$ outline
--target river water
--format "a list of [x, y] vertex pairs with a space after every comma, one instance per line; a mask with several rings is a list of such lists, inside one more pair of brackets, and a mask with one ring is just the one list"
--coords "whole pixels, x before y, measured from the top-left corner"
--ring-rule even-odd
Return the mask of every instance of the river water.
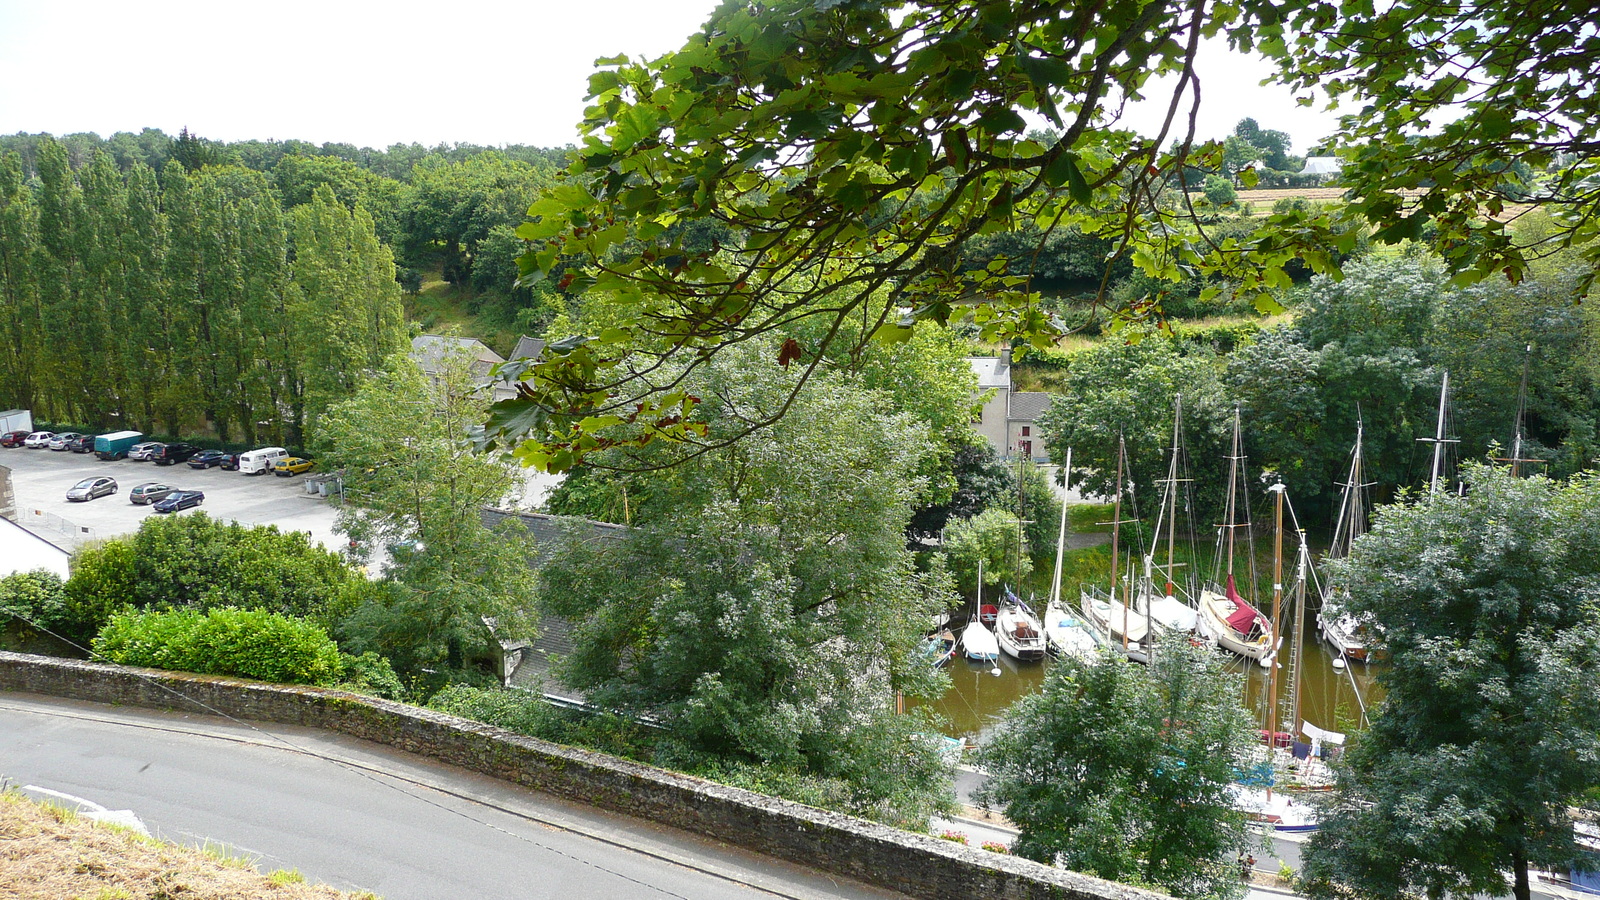
[[[1051, 662], [1022, 663], [1002, 653], [998, 666], [1000, 675], [990, 674], [995, 665], [971, 663], [958, 656], [947, 668], [952, 686], [942, 698], [928, 705], [948, 720], [947, 734], [954, 737], [979, 739], [1002, 718], [1011, 704], [1038, 689]], [[1302, 719], [1322, 729], [1350, 733], [1364, 728], [1364, 708], [1369, 711], [1382, 694], [1375, 680], [1376, 665], [1352, 662], [1342, 671], [1333, 667], [1335, 655], [1314, 629], [1314, 616], [1308, 616], [1304, 637], [1299, 695]], [[1241, 702], [1254, 711], [1265, 729], [1269, 683], [1268, 670], [1223, 650], [1216, 651], [1227, 659], [1229, 672], [1243, 674]], [[1290, 721], [1292, 697], [1291, 641], [1284, 641], [1279, 671], [1279, 731], [1297, 731]]]

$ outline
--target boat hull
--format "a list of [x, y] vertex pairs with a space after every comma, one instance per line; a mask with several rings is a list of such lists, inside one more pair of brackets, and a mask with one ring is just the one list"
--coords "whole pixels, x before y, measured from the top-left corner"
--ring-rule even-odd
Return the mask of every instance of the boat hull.
[[1243, 634], [1228, 624], [1228, 618], [1236, 609], [1235, 604], [1219, 589], [1209, 585], [1201, 594], [1199, 606], [1199, 618], [1201, 629], [1221, 647], [1243, 657], [1266, 665], [1276, 651], [1275, 635], [1269, 630], [1264, 630], [1257, 634]]

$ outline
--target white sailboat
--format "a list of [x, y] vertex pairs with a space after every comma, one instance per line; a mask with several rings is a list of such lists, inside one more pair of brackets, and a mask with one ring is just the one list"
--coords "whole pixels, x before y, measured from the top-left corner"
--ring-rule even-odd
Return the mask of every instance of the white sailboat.
[[1000, 604], [994, 633], [1000, 650], [1021, 661], [1040, 661], [1046, 654], [1046, 639], [1040, 623], [1028, 608], [1007, 589]]
[[[1063, 498], [1062, 510], [1051, 593], [1046, 606], [1042, 624], [1049, 652], [1057, 656], [1069, 656], [1088, 659], [1098, 652], [1099, 643], [1086, 623], [1061, 602], [1061, 575], [1069, 507]], [[1070, 480], [1072, 449], [1068, 447], [1064, 471], [1064, 482]]]
[[1147, 616], [1133, 610], [1125, 601], [1117, 596], [1120, 563], [1119, 550], [1125, 445], [1119, 441], [1119, 451], [1113, 519], [1110, 590], [1105, 591], [1085, 586], [1080, 593], [1080, 607], [1088, 624], [1102, 644], [1124, 654], [1136, 661], [1148, 664], [1150, 639]]
[[963, 653], [968, 659], [980, 661], [996, 661], [999, 655], [999, 645], [994, 633], [981, 621], [982, 599], [982, 562], [980, 558], [978, 569], [978, 586], [977, 603], [961, 636], [961, 644]]
[[1222, 561], [1226, 560], [1226, 575], [1220, 584], [1216, 578], [1202, 587], [1198, 601], [1200, 631], [1225, 649], [1268, 666], [1276, 651], [1278, 640], [1274, 623], [1252, 606], [1238, 590], [1234, 572], [1236, 533], [1240, 528], [1249, 528], [1249, 521], [1239, 522], [1239, 512], [1243, 462], [1240, 413], [1236, 408], [1226, 506], [1227, 522], [1219, 526], [1219, 575]]
[[1181, 395], [1175, 397], [1173, 439], [1170, 455], [1168, 476], [1165, 480], [1162, 504], [1154, 532], [1158, 541], [1165, 527], [1167, 535], [1167, 554], [1163, 589], [1156, 589], [1154, 551], [1144, 554], [1144, 578], [1134, 607], [1144, 613], [1159, 631], [1191, 635], [1198, 627], [1198, 614], [1194, 607], [1177, 593], [1174, 580], [1175, 553], [1178, 486], [1184, 480], [1179, 478], [1179, 467], [1181, 416]]
[[[1347, 611], [1348, 592], [1343, 586], [1330, 583], [1323, 593], [1317, 623], [1321, 634], [1338, 652], [1340, 660], [1364, 662], [1370, 660], [1369, 641], [1373, 632], [1370, 616], [1358, 616]], [[1366, 529], [1365, 484], [1363, 480], [1363, 425], [1358, 418], [1356, 439], [1332, 543], [1325, 559], [1340, 559], [1348, 556], [1356, 540]], [[1443, 426], [1443, 394], [1441, 394], [1440, 431]], [[1443, 445], [1441, 432], [1436, 445]]]

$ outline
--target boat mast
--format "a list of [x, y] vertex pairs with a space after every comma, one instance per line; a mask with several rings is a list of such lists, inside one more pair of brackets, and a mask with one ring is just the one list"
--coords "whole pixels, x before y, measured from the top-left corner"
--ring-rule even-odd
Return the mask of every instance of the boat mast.
[[1068, 446], [1063, 471], [1063, 489], [1062, 508], [1055, 559], [1055, 565], [1050, 600], [1051, 604], [1059, 603], [1064, 545], [1067, 526], [1068, 512], [1068, 506], [1066, 500], [1066, 491], [1070, 489], [1070, 473], [1072, 457], [1072, 448]]
[[[1275, 535], [1272, 621], [1275, 635], [1281, 633], [1282, 581], [1283, 511], [1286, 487], [1280, 482], [1267, 489], [1275, 494]], [[1279, 667], [1275, 659], [1270, 659], [1266, 661], [1269, 668], [1269, 689], [1267, 735], [1269, 759], [1273, 757], [1276, 749], [1278, 716], [1277, 696]], [[1271, 798], [1271, 784], [1267, 788], [1267, 797]]]
[[1302, 528], [1298, 533], [1300, 541], [1297, 563], [1295, 598], [1295, 633], [1291, 656], [1292, 676], [1291, 682], [1292, 700], [1292, 732], [1298, 735], [1301, 718], [1301, 699], [1300, 694], [1302, 674], [1306, 584], [1309, 574], [1309, 553], [1305, 532]]
[[1236, 520], [1236, 498], [1239, 462], [1242, 456], [1241, 435], [1241, 415], [1240, 408], [1236, 406], [1232, 446], [1232, 452], [1229, 458], [1230, 462], [1229, 483], [1226, 505], [1227, 525], [1227, 576], [1231, 579], [1234, 574], [1234, 562], [1235, 532], [1238, 526]]
[[[1119, 562], [1119, 536], [1121, 520], [1121, 509], [1125, 452], [1125, 441], [1119, 429], [1119, 452], [1116, 475], [1116, 489], [1114, 503], [1111, 560], [1111, 577], [1109, 597], [1114, 603], [1117, 599], [1117, 585]], [[1127, 622], [1127, 610], [1124, 604], [1122, 630], [1122, 640], [1124, 653], [1128, 650]]]
[[1170, 499], [1168, 506], [1168, 553], [1165, 592], [1167, 597], [1173, 597], [1175, 592], [1173, 577], [1175, 546], [1176, 516], [1176, 502], [1177, 498], [1179, 437], [1181, 418], [1181, 393], [1175, 396], [1173, 440], [1167, 487]]
[[1442, 379], [1435, 437], [1431, 439], [1420, 438], [1419, 441], [1433, 443], [1434, 447], [1429, 493], [1430, 498], [1437, 495], [1440, 482], [1443, 444], [1456, 442], [1444, 440], [1445, 415], [1448, 392], [1448, 371], [1444, 371]]

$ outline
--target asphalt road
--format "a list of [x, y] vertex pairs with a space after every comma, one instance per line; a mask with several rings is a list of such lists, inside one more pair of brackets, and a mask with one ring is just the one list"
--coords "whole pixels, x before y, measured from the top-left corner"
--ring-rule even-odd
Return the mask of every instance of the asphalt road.
[[739, 898], [885, 898], [898, 896], [640, 821], [602, 813], [365, 742], [287, 726], [254, 726], [228, 720], [87, 704], [16, 694], [0, 694], [0, 776], [38, 798], [109, 812], [109, 817], [181, 843], [219, 845], [254, 860], [262, 872], [296, 868], [308, 878], [348, 890], [370, 890], [389, 900], [502, 896], [566, 898], [664, 898], [720, 900]]
[[[334, 511], [329, 503], [305, 492], [303, 475], [281, 477], [271, 474], [246, 475], [217, 468], [196, 470], [183, 463], [167, 466], [126, 459], [103, 463], [92, 454], [22, 448], [0, 448], [0, 464], [11, 468], [19, 523], [61, 546], [70, 548], [85, 540], [102, 539], [133, 533], [146, 516], [158, 515], [147, 505], [133, 505], [127, 497], [137, 484], [152, 481], [206, 493], [201, 509], [214, 518], [248, 525], [273, 524], [284, 530], [309, 532], [312, 539], [333, 550], [345, 545], [333, 531]], [[65, 493], [82, 478], [109, 474], [118, 482], [118, 493], [86, 502], [66, 501]], [[189, 515], [191, 509], [174, 515]]]

